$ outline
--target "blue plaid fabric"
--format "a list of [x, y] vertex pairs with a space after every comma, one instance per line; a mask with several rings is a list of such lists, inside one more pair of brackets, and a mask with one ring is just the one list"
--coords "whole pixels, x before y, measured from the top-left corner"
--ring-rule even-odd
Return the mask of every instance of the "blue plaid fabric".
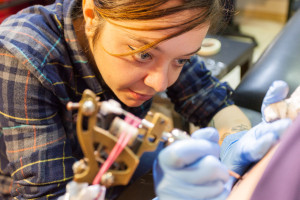
[[[82, 156], [76, 136], [74, 115], [76, 111], [66, 111], [66, 104], [70, 101], [76, 102], [80, 100], [84, 90], [88, 88], [95, 92], [102, 100], [117, 99], [110, 89], [104, 84], [102, 80], [98, 80], [92, 70], [87, 58], [77, 42], [72, 23], [72, 19], [78, 5], [75, 0], [57, 0], [54, 4], [47, 6], [35, 6], [27, 8], [5, 20], [0, 27], [0, 157], [1, 175], [0, 182], [1, 198], [10, 193], [16, 199], [56, 199], [65, 193], [65, 186], [73, 177], [72, 166], [74, 162]], [[224, 107], [233, 103], [230, 99], [232, 89], [225, 83], [221, 83], [211, 75], [199, 58], [195, 56], [190, 64], [185, 65], [177, 83], [169, 88], [167, 93], [175, 105], [176, 110], [189, 120], [197, 125], [205, 126], [215, 113]], [[151, 99], [138, 108], [128, 108], [122, 104], [125, 109], [140, 117], [145, 116], [151, 105]]]

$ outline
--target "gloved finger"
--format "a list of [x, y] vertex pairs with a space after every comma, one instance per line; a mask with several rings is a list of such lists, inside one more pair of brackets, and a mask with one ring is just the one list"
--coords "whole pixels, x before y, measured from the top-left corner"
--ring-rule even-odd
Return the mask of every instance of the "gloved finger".
[[260, 124], [255, 127], [255, 134], [256, 138], [260, 138], [262, 136], [266, 133], [268, 132], [272, 132], [276, 137], [277, 139], [281, 137], [281, 136], [287, 128], [291, 125], [292, 121], [291, 119], [285, 118], [287, 119], [282, 119], [269, 123], [264, 123], [264, 122]]
[[236, 181], [237, 180], [233, 177], [230, 177], [230, 178], [226, 184], [224, 185], [224, 189], [220, 195], [219, 193], [219, 195], [209, 199], [210, 200], [223, 200], [227, 199], [227, 198], [229, 195], [232, 189], [232, 187]]
[[231, 176], [224, 186], [225, 190], [230, 191], [231, 191], [233, 186], [237, 180], [236, 178]]
[[164, 173], [157, 159], [155, 159], [153, 163], [152, 171], [153, 173], [153, 179], [155, 188], [157, 187], [164, 177]]
[[208, 199], [211, 200], [223, 200], [227, 199], [227, 198], [229, 195], [231, 190], [228, 190], [224, 189], [222, 193], [219, 195], [213, 198]]
[[288, 118], [289, 112], [287, 101], [281, 101], [267, 106], [264, 110], [264, 114], [263, 115], [266, 122], [271, 122], [275, 121], [279, 119]]
[[266, 104], [271, 104], [282, 100], [286, 98], [288, 94], [289, 90], [289, 87], [287, 83], [283, 81], [279, 80], [276, 81], [275, 80], [269, 88], [264, 98], [263, 103]]
[[228, 170], [225, 165], [222, 164], [217, 157], [209, 155], [204, 157], [195, 163], [184, 168], [179, 169], [169, 168], [166, 166], [162, 166], [162, 170], [164, 171], [166, 175], [170, 176], [177, 180], [184, 182], [188, 184], [196, 185], [200, 185], [209, 183], [217, 181], [227, 182], [229, 178], [229, 175]]
[[177, 200], [198, 200], [209, 199], [217, 196], [221, 194], [224, 190], [224, 183], [220, 181], [215, 181], [217, 182], [213, 182], [206, 185], [190, 185], [183, 182], [177, 182], [173, 185], [167, 184], [162, 184], [157, 188], [157, 192], [159, 195], [159, 199], [163, 200], [165, 199], [170, 200], [168, 199]]
[[213, 143], [207, 140], [200, 140], [189, 139], [185, 140], [182, 140], [178, 141], [167, 147], [160, 152], [158, 157], [160, 165], [162, 166], [166, 166], [170, 168], [179, 169], [192, 164], [197, 161], [203, 157], [207, 155], [215, 155], [213, 156], [219, 157], [220, 149], [219, 145], [215, 143]]
[[286, 98], [288, 94], [289, 88], [287, 83], [283, 81], [279, 80], [278, 81], [274, 81], [270, 87], [269, 88], [263, 100], [262, 107], [262, 113], [264, 113], [264, 109], [270, 104], [281, 101], [282, 100]]
[[248, 146], [245, 150], [243, 154], [243, 157], [244, 155], [247, 161], [254, 162], [259, 161], [269, 150], [272, 146], [276, 143], [277, 139], [273, 132], [268, 132], [260, 138], [253, 144]]
[[219, 139], [219, 134], [217, 130], [218, 129], [216, 129], [212, 127], [205, 127], [207, 128], [203, 128], [199, 129], [192, 134], [191, 137], [194, 139], [204, 139], [208, 140], [212, 142], [218, 143]]

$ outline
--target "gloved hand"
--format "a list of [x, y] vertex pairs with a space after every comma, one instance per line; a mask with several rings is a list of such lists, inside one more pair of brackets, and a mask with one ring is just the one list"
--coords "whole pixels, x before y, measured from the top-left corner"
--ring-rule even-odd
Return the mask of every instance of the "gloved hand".
[[221, 162], [223, 163], [231, 170], [241, 175], [243, 174], [252, 163], [259, 161], [276, 142], [284, 131], [291, 123], [291, 119], [282, 119], [272, 122], [273, 123], [262, 122], [249, 130], [233, 134], [226, 137], [223, 142], [221, 148], [221, 156], [220, 154]]
[[269, 88], [263, 100], [261, 110], [262, 115], [263, 119], [261, 120], [266, 121], [264, 113], [265, 108], [269, 105], [280, 101], [285, 99], [287, 96], [289, 91], [289, 87], [287, 83], [283, 81], [279, 80], [276, 81], [275, 80]]
[[159, 200], [179, 200], [214, 199], [225, 199], [228, 195], [232, 185], [225, 185], [226, 182], [229, 182], [229, 176], [227, 168], [218, 160], [219, 155], [218, 134], [217, 130], [213, 128], [204, 128], [195, 132], [190, 139], [177, 141], [172, 144], [161, 151], [158, 157], [154, 164], [153, 172], [155, 187]]

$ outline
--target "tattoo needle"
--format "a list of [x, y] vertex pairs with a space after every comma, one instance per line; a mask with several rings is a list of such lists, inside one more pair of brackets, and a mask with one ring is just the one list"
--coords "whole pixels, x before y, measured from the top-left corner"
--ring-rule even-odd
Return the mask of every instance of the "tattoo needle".
[[231, 176], [237, 179], [241, 179], [241, 176], [235, 172], [230, 170], [228, 170], [230, 176]]

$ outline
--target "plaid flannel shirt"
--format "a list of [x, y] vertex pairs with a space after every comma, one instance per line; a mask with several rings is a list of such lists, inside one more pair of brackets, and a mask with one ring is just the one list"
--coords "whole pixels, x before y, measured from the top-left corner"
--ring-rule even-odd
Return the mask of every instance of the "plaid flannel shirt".
[[[6, 174], [0, 178], [1, 185], [0, 190], [2, 197], [9, 192], [16, 199], [56, 199], [65, 192], [65, 185], [73, 178], [72, 166], [74, 162], [82, 156], [78, 142], [76, 138], [74, 115], [76, 111], [66, 111], [66, 104], [70, 101], [78, 102], [84, 90], [88, 88], [95, 92], [103, 101], [111, 98], [118, 99], [104, 83], [96, 78], [88, 61], [77, 41], [73, 27], [72, 20], [77, 4], [75, 0], [57, 0], [54, 4], [47, 6], [35, 6], [27, 8], [5, 20], [0, 27], [0, 158], [1, 174]], [[192, 122], [198, 125], [205, 126], [215, 113], [224, 107], [233, 103], [230, 99], [232, 89], [225, 83], [221, 83], [210, 74], [199, 57], [194, 56], [190, 64], [185, 65], [177, 82], [169, 88], [167, 93], [175, 105], [176, 110]], [[138, 108], [129, 108], [123, 105], [125, 109], [140, 117], [145, 116], [151, 105], [151, 99]]]

